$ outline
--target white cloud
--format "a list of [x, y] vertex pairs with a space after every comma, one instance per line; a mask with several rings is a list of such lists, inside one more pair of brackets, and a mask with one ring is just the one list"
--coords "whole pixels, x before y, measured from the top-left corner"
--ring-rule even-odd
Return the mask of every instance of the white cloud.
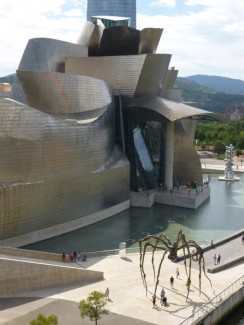
[[157, 0], [153, 1], [151, 5], [154, 6], [170, 7], [175, 7], [176, 5], [176, 0]]
[[[148, 15], [137, 14], [138, 29], [149, 27], [155, 27], [164, 29], [161, 41], [157, 53], [172, 53], [171, 65], [179, 69], [179, 76], [185, 76], [197, 73], [223, 76], [244, 79], [243, 57], [244, 49], [244, 40], [243, 36], [244, 28], [244, 0], [229, 1], [223, 0], [178, 0], [177, 5], [173, 10], [174, 15], [170, 16], [164, 14], [152, 15], [149, 11]], [[27, 0], [0, 0], [0, 76], [12, 73], [17, 69], [27, 42], [30, 38], [41, 37], [48, 37], [73, 42], [77, 41], [83, 22], [86, 18], [86, 0], [43, 0], [39, 1]], [[172, 5], [176, 2], [163, 0], [161, 4]], [[138, 3], [137, 7], [139, 12], [140, 8]], [[184, 3], [184, 8], [179, 6]]]
[[177, 13], [173, 16], [159, 15], [151, 17], [149, 16], [138, 14], [138, 28], [151, 27], [160, 27], [165, 29], [158, 49], [158, 53], [172, 53], [172, 58], [171, 62], [179, 71], [179, 76], [185, 76], [193, 74], [202, 74], [217, 75], [236, 78], [244, 80], [243, 56], [244, 46], [244, 40], [243, 36], [244, 24], [243, 20], [244, 14], [244, 0], [236, 0], [231, 2], [223, 0], [200, 0], [189, 0], [185, 2], [190, 6], [202, 4], [202, 6], [194, 8], [190, 7], [186, 8], [181, 14]]
[[49, 37], [72, 42], [76, 41], [86, 16], [85, 5], [85, 1], [83, 0], [76, 1], [68, 0], [43, 0], [39, 1], [27, 0], [18, 1], [20, 0], [0, 0], [0, 47], [1, 51], [0, 62], [0, 76], [12, 73], [17, 69], [26, 45], [29, 39], [39, 37]]

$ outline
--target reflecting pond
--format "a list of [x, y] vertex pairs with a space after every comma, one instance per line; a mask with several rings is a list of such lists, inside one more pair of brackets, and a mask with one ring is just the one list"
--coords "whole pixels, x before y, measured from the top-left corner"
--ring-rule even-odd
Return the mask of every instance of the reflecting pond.
[[186, 239], [201, 240], [215, 240], [237, 231], [244, 227], [244, 174], [240, 175], [240, 182], [226, 182], [218, 181], [218, 175], [214, 174], [209, 176], [211, 192], [210, 198], [196, 210], [156, 204], [151, 209], [141, 208], [131, 208], [121, 213], [92, 225], [73, 231], [69, 233], [23, 247], [29, 249], [61, 253], [63, 251], [68, 252], [74, 250], [81, 251], [85, 249], [89, 251], [99, 251], [119, 248], [119, 242], [127, 242], [127, 247], [133, 246], [137, 245], [137, 241], [142, 238], [148, 233], [158, 235], [163, 232], [173, 241], [176, 237], [179, 230], [182, 229], [186, 236]]

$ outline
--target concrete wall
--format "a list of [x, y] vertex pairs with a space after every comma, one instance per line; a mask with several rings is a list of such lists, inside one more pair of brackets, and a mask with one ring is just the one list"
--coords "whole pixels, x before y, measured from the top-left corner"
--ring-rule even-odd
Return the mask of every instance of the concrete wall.
[[244, 302], [244, 286], [241, 287], [243, 288], [241, 288], [227, 299], [223, 302], [217, 307], [208, 315], [202, 320], [198, 322], [193, 323], [199, 325], [213, 325], [222, 324], [221, 321], [224, 317], [240, 304]]
[[[12, 256], [18, 257], [25, 258], [42, 259], [48, 261], [54, 261], [61, 262], [63, 261], [62, 256], [61, 254], [50, 253], [46, 252], [36, 251], [21, 249], [9, 247], [6, 247], [0, 246], [0, 253], [1, 255]], [[67, 261], [69, 260], [68, 258]]]
[[[188, 196], [187, 192], [183, 193], [177, 192], [170, 194], [170, 192], [156, 192], [152, 191], [136, 192], [130, 192], [130, 205], [136, 207], [140, 207], [149, 208], [155, 203], [175, 206], [188, 208], [193, 209], [197, 208], [210, 197], [210, 188], [205, 187], [203, 191], [197, 195], [189, 197]], [[191, 190], [193, 194], [194, 190]]]
[[103, 279], [103, 272], [100, 272], [64, 266], [58, 266], [46, 264], [40, 264], [12, 259], [0, 258], [0, 290], [1, 294], [9, 294], [26, 291], [63, 285], [68, 284], [80, 283], [97, 281]]

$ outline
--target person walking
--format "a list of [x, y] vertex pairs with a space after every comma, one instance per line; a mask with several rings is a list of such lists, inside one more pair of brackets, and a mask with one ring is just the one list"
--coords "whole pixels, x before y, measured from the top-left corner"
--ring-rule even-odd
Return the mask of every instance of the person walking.
[[105, 292], [105, 299], [107, 300], [111, 299], [109, 297], [109, 289], [108, 286]]
[[217, 255], [215, 253], [213, 259], [214, 257], [214, 265], [218, 264], [217, 263]]
[[63, 251], [62, 258], [62, 259], [65, 264], [66, 256], [64, 252]]
[[170, 278], [170, 282], [171, 288], [173, 288], [174, 282], [174, 277], [172, 275]]
[[180, 274], [178, 267], [176, 270], [176, 278], [178, 278]]
[[162, 297], [162, 302], [163, 306], [167, 306], [167, 297], [165, 296]]
[[160, 294], [162, 299], [163, 296], [165, 296], [165, 291], [163, 287]]
[[217, 264], [220, 264], [221, 257], [220, 253], [217, 258]]

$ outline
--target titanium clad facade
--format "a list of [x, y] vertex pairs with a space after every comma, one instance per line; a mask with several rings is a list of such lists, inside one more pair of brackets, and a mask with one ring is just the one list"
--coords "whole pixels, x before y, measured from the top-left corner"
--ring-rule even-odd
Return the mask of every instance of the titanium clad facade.
[[0, 119], [1, 133], [0, 147], [3, 157], [0, 162], [0, 177], [1, 181], [0, 194], [0, 213], [1, 217], [0, 238], [3, 239], [27, 233], [77, 219], [114, 206], [129, 199], [129, 162], [114, 142], [114, 110], [112, 104], [104, 114], [95, 121], [86, 125], [71, 124], [28, 107], [12, 100], [2, 99], [0, 103], [1, 107]]
[[[64, 227], [69, 223], [74, 231], [83, 221], [93, 223], [129, 207], [130, 191], [157, 189], [158, 184], [167, 181], [171, 189], [176, 180], [185, 183], [193, 179], [201, 183], [201, 166], [192, 141], [193, 119], [209, 116], [209, 112], [163, 98], [164, 93], [175, 92], [171, 88], [176, 77], [176, 71], [169, 72], [171, 54], [155, 54], [162, 30], [152, 28], [139, 31], [126, 27], [113, 27], [108, 30], [99, 28], [86, 24], [80, 36], [79, 45], [50, 39], [33, 39], [28, 42], [17, 72], [19, 78], [15, 86], [14, 99], [0, 99], [0, 240], [19, 237], [25, 238], [22, 245], [53, 236], [72, 230]], [[174, 162], [169, 165], [166, 152], [174, 153]], [[165, 177], [170, 169], [173, 179]], [[122, 2], [113, 1], [113, 5]], [[17, 93], [22, 90], [22, 97]], [[98, 4], [106, 3], [99, 0]], [[108, 46], [113, 41], [113, 47]]]
[[[19, 65], [18, 70], [29, 71], [45, 71], [64, 72], [64, 63], [65, 57], [70, 56], [88, 56], [88, 51], [87, 47], [79, 44], [75, 44], [63, 41], [53, 39], [45, 38], [36, 38], [29, 40], [25, 49]], [[23, 103], [27, 103], [26, 98], [21, 85], [17, 77], [13, 85], [13, 91], [12, 98]]]
[[130, 26], [134, 28], [136, 28], [136, 0], [88, 0], [87, 7], [87, 20], [90, 21], [92, 16], [114, 16], [127, 17], [131, 18], [131, 21]]

